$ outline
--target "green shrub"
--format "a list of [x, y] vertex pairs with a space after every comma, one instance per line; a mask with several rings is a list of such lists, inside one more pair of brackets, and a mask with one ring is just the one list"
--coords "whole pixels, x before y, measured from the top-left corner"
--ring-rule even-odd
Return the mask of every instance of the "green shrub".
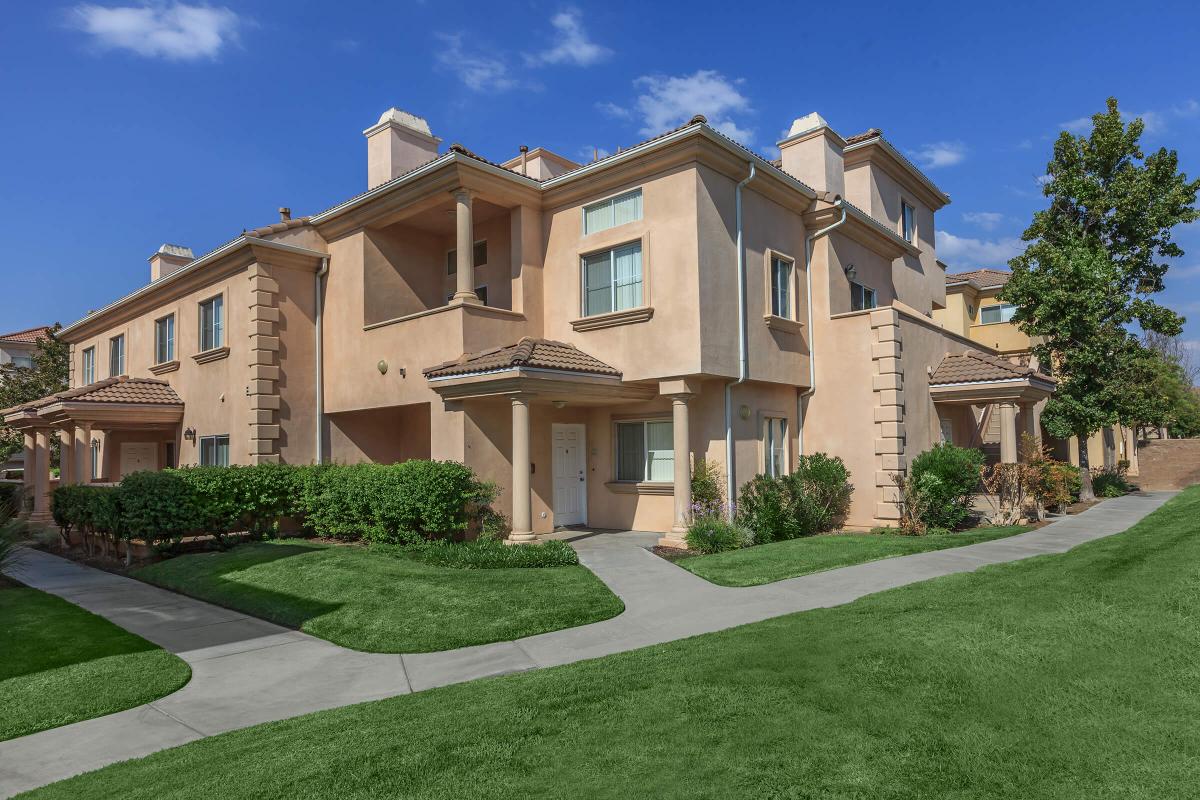
[[0, 524], [16, 516], [20, 510], [23, 488], [21, 484], [13, 483], [0, 483]]
[[[140, 471], [126, 475], [121, 481], [119, 494], [114, 504], [102, 505], [97, 520], [99, 526], [103, 517], [111, 532], [119, 528], [119, 538], [138, 538], [153, 546], [171, 549], [187, 534], [197, 532], [200, 520], [195, 491], [176, 469], [160, 471]], [[103, 515], [113, 512], [118, 516], [110, 520]]]
[[850, 474], [840, 458], [818, 453], [799, 457], [795, 472], [775, 478], [758, 475], [743, 487], [738, 504], [738, 521], [753, 531], [757, 544], [796, 538], [830, 530], [840, 523], [848, 511], [853, 488], [849, 481]]
[[981, 472], [984, 465], [984, 454], [978, 449], [958, 447], [949, 443], [940, 443], [916, 457], [912, 462], [910, 472], [915, 490], [921, 494], [924, 508], [923, 521], [927, 526], [951, 529], [959, 528], [971, 513], [974, 498], [978, 491]]
[[798, 457], [796, 470], [788, 477], [802, 485], [805, 501], [805, 514], [813, 533], [831, 530], [842, 522], [849, 510], [853, 487], [849, 480], [850, 472], [839, 457], [831, 457], [823, 453], [815, 453], [811, 455]]
[[723, 484], [724, 478], [719, 467], [704, 459], [699, 459], [695, 464], [691, 478], [691, 490], [692, 500], [691, 513], [693, 518], [725, 514], [725, 494]]
[[686, 539], [689, 549], [705, 554], [721, 552], [737, 549], [754, 543], [754, 533], [748, 529], [735, 523], [731, 523], [719, 516], [708, 515], [695, 519], [687, 530]]
[[224, 536], [237, 531], [248, 531], [253, 538], [272, 537], [278, 532], [281, 518], [297, 515], [302, 468], [283, 464], [267, 463], [253, 466], [189, 467], [175, 471], [192, 488], [199, 517], [196, 523], [200, 529], [215, 536], [220, 546], [224, 546]]
[[7, 525], [1, 525], [0, 530], [0, 575], [11, 571], [20, 563], [22, 554], [16, 531]]
[[422, 543], [410, 550], [419, 558], [430, 565], [452, 568], [467, 569], [539, 568], [578, 565], [578, 555], [566, 542], [555, 540], [519, 545], [509, 545], [498, 539], [489, 537], [455, 543], [445, 539]]
[[1121, 467], [1115, 468], [1102, 468], [1093, 471], [1092, 480], [1093, 490], [1096, 496], [1106, 498], [1112, 498], [1119, 497], [1135, 489], [1126, 479], [1124, 472]]

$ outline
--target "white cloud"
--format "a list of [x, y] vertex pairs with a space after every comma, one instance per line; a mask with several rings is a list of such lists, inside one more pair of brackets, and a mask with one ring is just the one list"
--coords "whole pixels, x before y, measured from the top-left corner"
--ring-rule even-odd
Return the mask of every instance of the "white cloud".
[[754, 131], [735, 122], [732, 115], [751, 113], [750, 102], [738, 88], [741, 81], [730, 80], [714, 70], [699, 70], [691, 75], [675, 76], [654, 75], [639, 77], [634, 84], [645, 92], [637, 97], [636, 106], [643, 119], [642, 135], [655, 135], [682, 124], [698, 113], [706, 116], [711, 126], [747, 146], [752, 142]]
[[73, 7], [70, 12], [70, 25], [91, 36], [96, 45], [104, 49], [124, 49], [145, 57], [185, 61], [216, 57], [226, 44], [236, 41], [238, 32], [245, 22], [229, 8], [204, 5], [189, 5], [177, 2], [169, 5], [105, 7], [92, 4], [83, 4]]
[[595, 146], [585, 146], [579, 150], [579, 157], [582, 163], [589, 163], [593, 161], [608, 157], [612, 153], [603, 147]]
[[[1144, 124], [1144, 133], [1151, 135], [1159, 134], [1168, 130], [1172, 119], [1191, 119], [1200, 116], [1200, 102], [1194, 99], [1188, 99], [1182, 103], [1163, 110], [1148, 110], [1139, 113], [1121, 112], [1122, 119], [1126, 124], [1136, 118], [1141, 118]], [[1084, 116], [1062, 123], [1058, 127], [1075, 135], [1089, 135], [1093, 128], [1092, 116]]]
[[985, 230], [989, 231], [993, 230], [1006, 219], [1004, 215], [998, 212], [967, 212], [962, 215], [964, 221], [975, 225]]
[[548, 64], [569, 64], [579, 66], [588, 66], [604, 60], [612, 55], [612, 50], [591, 40], [582, 23], [582, 12], [575, 7], [560, 12], [551, 19], [551, 23], [555, 30], [554, 38], [558, 42], [553, 47], [536, 54], [526, 56], [526, 63], [531, 66], [538, 66]]
[[633, 115], [632, 111], [629, 109], [611, 102], [598, 102], [594, 105], [600, 112], [608, 116], [619, 119], [631, 119]]
[[1010, 237], [997, 240], [984, 240], [957, 236], [944, 230], [937, 230], [936, 235], [936, 253], [938, 258], [954, 268], [1004, 267], [1010, 259], [1023, 252], [1026, 244], [1019, 239]]
[[1081, 135], [1092, 130], [1092, 119], [1088, 115], [1064, 122], [1059, 125], [1061, 129], [1076, 135]]
[[461, 34], [436, 34], [442, 45], [438, 55], [439, 63], [452, 72], [469, 88], [475, 91], [503, 91], [514, 88], [518, 82], [509, 76], [507, 64], [501, 59], [480, 54], [477, 50], [467, 51], [463, 46], [463, 38]]
[[922, 167], [929, 169], [956, 165], [966, 158], [967, 148], [964, 143], [956, 141], [941, 141], [923, 145], [920, 149], [908, 151], [910, 155], [916, 158]]

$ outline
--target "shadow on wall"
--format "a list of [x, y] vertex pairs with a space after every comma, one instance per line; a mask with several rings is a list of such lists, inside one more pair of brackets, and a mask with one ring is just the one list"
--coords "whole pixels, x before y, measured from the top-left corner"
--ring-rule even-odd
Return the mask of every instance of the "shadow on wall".
[[410, 405], [332, 414], [327, 415], [330, 441], [329, 460], [340, 463], [374, 462], [384, 464], [395, 463], [412, 459], [429, 459], [431, 452], [431, 407], [428, 402]]

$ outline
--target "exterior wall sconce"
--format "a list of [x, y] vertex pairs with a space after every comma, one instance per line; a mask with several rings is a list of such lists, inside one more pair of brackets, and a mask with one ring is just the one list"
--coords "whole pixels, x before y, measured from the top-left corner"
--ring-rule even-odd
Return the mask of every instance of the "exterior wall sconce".
[[184, 439], [194, 443], [196, 438], [196, 431], [193, 427], [189, 427], [184, 430], [183, 437]]
[[856, 270], [855, 265], [851, 263], [846, 266], [844, 270], [846, 275], [848, 279], [852, 281], [856, 279]]
[[560, 400], [553, 401], [554, 408], [562, 410], [566, 405], [566, 401]]
[[743, 420], [748, 420], [751, 415], [751, 410], [748, 405], [742, 404], [739, 409], [739, 417]]
[[100, 442], [98, 438], [92, 438], [90, 443], [93, 448], [97, 448], [100, 446]]
[[385, 375], [388, 370], [388, 364], [386, 360], [380, 359], [376, 366], [381, 375]]

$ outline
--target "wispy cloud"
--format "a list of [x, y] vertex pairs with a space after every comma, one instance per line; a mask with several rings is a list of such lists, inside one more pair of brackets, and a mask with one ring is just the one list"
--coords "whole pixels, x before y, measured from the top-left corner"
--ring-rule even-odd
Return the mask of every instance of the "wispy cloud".
[[538, 53], [525, 56], [526, 63], [530, 66], [565, 64], [580, 66], [589, 66], [600, 62], [611, 56], [613, 51], [609, 48], [592, 41], [583, 24], [582, 13], [578, 8], [570, 8], [556, 14], [551, 20], [551, 24], [555, 30], [553, 35], [556, 42], [554, 46]]
[[501, 58], [480, 54], [480, 50], [473, 48], [469, 51], [463, 46], [463, 37], [462, 33], [450, 34], [435, 34], [441, 44], [438, 56], [439, 64], [457, 76], [461, 82], [473, 91], [504, 91], [514, 88], [518, 82], [510, 76], [507, 64]]
[[[1169, 129], [1172, 120], [1200, 118], [1200, 101], [1188, 99], [1183, 102], [1165, 109], [1150, 109], [1139, 113], [1121, 112], [1122, 119], [1127, 123], [1136, 118], [1141, 118], [1144, 124], [1144, 132], [1149, 135], [1161, 134]], [[1059, 124], [1060, 128], [1075, 135], [1085, 135], [1090, 133], [1093, 127], [1092, 116], [1084, 116]]]
[[748, 145], [753, 141], [754, 130], [735, 121], [734, 116], [752, 113], [749, 100], [739, 89], [742, 81], [729, 79], [714, 70], [699, 70], [690, 75], [675, 76], [655, 75], [639, 77], [634, 83], [642, 92], [634, 103], [643, 123], [640, 133], [646, 135], [655, 135], [685, 122], [696, 114], [704, 114], [712, 126], [726, 135]]
[[940, 141], [926, 144], [915, 150], [908, 151], [909, 155], [917, 159], [920, 165], [925, 168], [930, 169], [956, 165], [965, 159], [968, 149], [964, 143], [957, 141]]
[[595, 160], [605, 158], [611, 155], [611, 151], [599, 146], [585, 146], [579, 150], [579, 157], [582, 163], [589, 163]]
[[631, 119], [634, 113], [629, 109], [618, 105], [612, 102], [598, 102], [594, 105], [600, 112], [608, 116], [618, 119]]
[[1025, 245], [1020, 239], [1010, 237], [996, 240], [990, 240], [956, 236], [948, 231], [938, 230], [936, 234], [936, 251], [938, 258], [953, 267], [1004, 267], [1010, 259], [1024, 251]]
[[69, 12], [69, 24], [90, 36], [96, 46], [104, 50], [127, 50], [143, 57], [182, 61], [215, 59], [226, 45], [237, 40], [238, 31], [246, 22], [229, 8], [175, 3], [156, 5], [107, 7], [90, 4], [75, 5]]
[[965, 222], [975, 225], [987, 231], [993, 230], [1005, 221], [1006, 217], [1002, 213], [982, 211], [980, 212], [969, 212], [963, 213], [962, 218]]

